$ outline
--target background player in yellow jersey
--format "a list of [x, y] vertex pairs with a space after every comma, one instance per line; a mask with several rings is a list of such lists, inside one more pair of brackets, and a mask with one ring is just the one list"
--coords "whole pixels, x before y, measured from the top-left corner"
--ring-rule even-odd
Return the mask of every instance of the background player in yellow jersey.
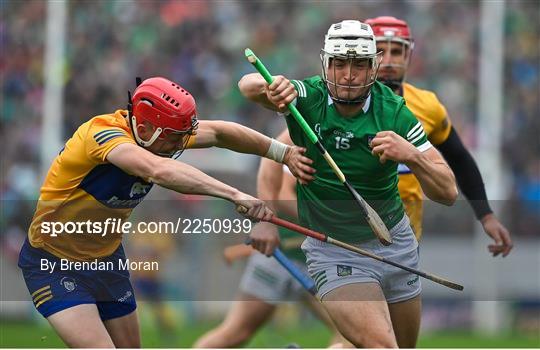
[[[285, 163], [298, 176], [307, 176], [303, 169], [310, 169], [300, 148], [287, 146], [238, 124], [220, 121], [197, 121], [195, 99], [182, 87], [164, 78], [155, 77], [138, 84], [127, 110], [118, 110], [114, 113], [95, 117], [79, 127], [53, 162], [46, 177], [28, 235], [19, 255], [19, 264], [36, 309], [45, 317], [68, 346], [77, 347], [140, 347], [140, 340], [135, 298], [128, 271], [120, 266], [126, 261], [119, 232], [103, 232], [106, 223], [126, 219], [134, 208], [142, 201], [154, 183], [178, 192], [214, 196], [248, 208], [247, 217], [257, 220], [271, 217], [272, 213], [265, 203], [217, 180], [189, 165], [170, 159], [186, 148], [221, 147], [244, 153], [252, 153]], [[88, 263], [80, 268], [60, 269], [62, 261]], [[51, 223], [64, 225], [65, 232], [51, 235]], [[71, 231], [75, 224], [78, 231]]]
[[[490, 208], [481, 175], [474, 160], [462, 143], [448, 116], [445, 108], [433, 92], [420, 89], [404, 81], [413, 50], [414, 42], [408, 25], [405, 21], [389, 16], [382, 16], [364, 21], [371, 26], [376, 37], [377, 49], [383, 56], [378, 75], [378, 80], [393, 89], [396, 94], [403, 96], [408, 107], [422, 124], [429, 141], [442, 153], [455, 175], [460, 188], [472, 207], [484, 230], [495, 242], [487, 247], [494, 257], [498, 255], [507, 256], [512, 248], [512, 243], [509, 232], [499, 221]], [[422, 236], [422, 204], [423, 194], [418, 180], [405, 165], [401, 164], [399, 168], [399, 191], [417, 238]]]

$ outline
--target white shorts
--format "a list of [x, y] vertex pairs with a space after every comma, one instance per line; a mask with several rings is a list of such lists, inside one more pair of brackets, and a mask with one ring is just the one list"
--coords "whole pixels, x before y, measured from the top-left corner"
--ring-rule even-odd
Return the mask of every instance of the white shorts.
[[[318, 290], [318, 296], [322, 299], [329, 292], [344, 285], [355, 283], [375, 282], [379, 284], [388, 303], [394, 303], [410, 299], [420, 294], [421, 286], [419, 276], [393, 266], [328, 243], [322, 242], [312, 238], [307, 238], [301, 246], [307, 258], [308, 270], [315, 282]], [[411, 228], [408, 216], [404, 215], [403, 219], [389, 231], [394, 242], [389, 246], [384, 246], [376, 239], [353, 245], [406, 266], [417, 269], [419, 261], [418, 250], [418, 243]]]
[[[270, 304], [275, 304], [286, 301], [295, 301], [306, 295], [307, 293], [299, 282], [272, 257], [268, 257], [258, 252], [254, 252], [250, 257], [240, 283], [240, 291], [262, 300]], [[307, 269], [306, 265], [296, 260], [292, 260], [295, 264], [302, 272], [307, 273]]]

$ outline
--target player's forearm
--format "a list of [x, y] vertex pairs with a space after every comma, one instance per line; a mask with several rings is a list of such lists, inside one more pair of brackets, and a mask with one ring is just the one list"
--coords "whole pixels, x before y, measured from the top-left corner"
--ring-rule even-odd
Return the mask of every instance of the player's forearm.
[[422, 189], [428, 198], [440, 203], [447, 205], [452, 205], [456, 200], [458, 192], [454, 175], [446, 163], [442, 162], [435, 162], [421, 152], [417, 152], [406, 165], [410, 168], [420, 182]]
[[454, 172], [459, 188], [470, 204], [479, 220], [486, 216], [488, 214], [492, 213], [487, 197], [484, 184], [479, 170], [471, 155], [467, 152], [463, 155], [462, 162], [463, 162], [461, 166], [457, 165], [457, 166], [449, 162], [450, 166]]
[[219, 129], [216, 132], [216, 147], [225, 148], [236, 152], [257, 155], [263, 157], [267, 154], [271, 144], [272, 139], [254, 130], [233, 122], [222, 122]]
[[278, 204], [280, 190], [283, 176], [282, 165], [266, 158], [261, 160], [261, 162], [257, 178], [257, 197], [266, 201], [268, 206], [273, 210], [276, 211]]
[[[259, 198], [271, 198], [274, 211], [289, 218], [297, 218], [298, 216], [296, 197], [296, 179], [284, 170], [284, 166], [273, 161], [265, 159], [262, 159], [258, 175], [258, 184]], [[289, 146], [294, 145], [290, 137], [287, 128], [275, 139]]]
[[213, 178], [201, 171], [187, 164], [169, 159], [163, 159], [153, 170], [149, 180], [161, 186], [181, 193], [188, 194], [208, 195], [232, 201], [240, 191]]
[[272, 110], [277, 110], [276, 106], [268, 100], [266, 93], [266, 83], [263, 77], [258, 73], [252, 73], [243, 76], [238, 83], [238, 86], [240, 91], [244, 97], [265, 107]]
[[282, 182], [282, 186], [279, 197], [278, 206], [277, 211], [290, 218], [298, 219], [298, 212], [296, 196], [296, 181], [297, 180], [293, 179], [294, 183], [291, 187], [289, 184], [288, 175], [284, 175], [284, 181]]
[[472, 207], [476, 215], [479, 220], [492, 212], [487, 199], [485, 188], [481, 174], [475, 161], [470, 153], [463, 144], [456, 131], [452, 129], [446, 141], [439, 145], [437, 147], [442, 154], [454, 173], [461, 192], [465, 196]]
[[[297, 196], [296, 191], [297, 181], [294, 177], [289, 175], [284, 171], [282, 166], [282, 173], [281, 188], [279, 196], [279, 206], [278, 211], [282, 213], [290, 218], [298, 219]], [[275, 139], [289, 146], [294, 145], [287, 128]]]

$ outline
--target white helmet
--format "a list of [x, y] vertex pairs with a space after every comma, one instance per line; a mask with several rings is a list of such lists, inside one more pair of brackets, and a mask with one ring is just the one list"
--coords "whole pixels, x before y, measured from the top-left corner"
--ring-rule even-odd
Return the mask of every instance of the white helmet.
[[[342, 103], [362, 103], [369, 95], [370, 90], [369, 88], [376, 80], [379, 63], [376, 46], [376, 41], [372, 29], [369, 25], [356, 20], [347, 20], [331, 25], [325, 37], [324, 47], [321, 51], [322, 71], [322, 75], [330, 92], [330, 95], [334, 101]], [[364, 59], [369, 60], [369, 67], [364, 80], [363, 85], [341, 85], [333, 81], [328, 80], [327, 72], [330, 67], [330, 61], [334, 58], [346, 60], [351, 60], [350, 68], [352, 71], [352, 60], [359, 59]], [[353, 99], [348, 99], [338, 96], [337, 89], [339, 87], [348, 88], [350, 97], [352, 89], [359, 89], [368, 88], [362, 95]]]

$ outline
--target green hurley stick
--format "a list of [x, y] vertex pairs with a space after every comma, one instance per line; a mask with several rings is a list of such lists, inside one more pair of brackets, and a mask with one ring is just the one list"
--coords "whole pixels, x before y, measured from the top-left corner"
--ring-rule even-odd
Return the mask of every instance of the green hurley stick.
[[[308, 137], [308, 138], [313, 144], [317, 144], [319, 142], [318, 138], [294, 105], [290, 104], [287, 107]], [[253, 52], [251, 49], [247, 48], [245, 51], [245, 55], [248, 60], [256, 69], [263, 77], [268, 84], [271, 84], [273, 80], [272, 76], [263, 64]], [[343, 175], [339, 169], [338, 170], [342, 177]], [[337, 176], [340, 177], [340, 175]]]
[[[365, 218], [375, 234], [382, 244], [387, 245], [392, 244], [392, 239], [388, 230], [383, 221], [375, 211], [360, 195], [347, 180], [345, 176], [319, 140], [319, 139], [293, 104], [288, 104], [287, 107], [295, 119], [299, 124], [309, 139], [319, 150], [338, 178], [351, 194], [362, 210]], [[256, 56], [250, 48], [245, 49], [245, 55], [248, 60], [257, 70], [263, 77], [268, 84], [271, 84], [273, 80], [272, 76], [260, 60]]]

